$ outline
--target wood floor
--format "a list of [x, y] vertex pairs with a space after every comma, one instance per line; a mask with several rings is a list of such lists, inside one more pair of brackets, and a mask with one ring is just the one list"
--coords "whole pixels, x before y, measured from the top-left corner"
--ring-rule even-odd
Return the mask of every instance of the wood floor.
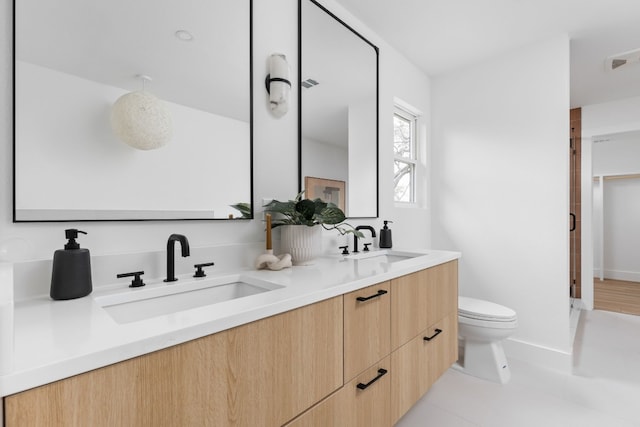
[[598, 278], [594, 278], [594, 308], [602, 310], [611, 311], [628, 314], [640, 315], [640, 282], [636, 282], [607, 279], [602, 281]]

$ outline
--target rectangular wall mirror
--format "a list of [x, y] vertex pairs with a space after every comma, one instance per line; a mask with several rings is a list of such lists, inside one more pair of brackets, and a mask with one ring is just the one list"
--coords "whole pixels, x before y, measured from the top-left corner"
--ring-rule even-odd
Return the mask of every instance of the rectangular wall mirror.
[[[15, 47], [14, 52], [14, 222], [55, 221], [220, 219], [252, 217], [252, 73], [251, 0], [222, 1], [117, 0], [103, 1], [63, 0], [52, 2], [34, 0], [14, 0]], [[167, 145], [151, 150], [133, 148], [116, 135], [111, 120], [113, 103], [125, 94], [138, 91], [153, 95], [164, 103], [167, 114], [151, 114], [135, 120], [136, 125], [144, 124], [141, 140], [160, 141], [157, 132], [171, 133]], [[135, 117], [135, 111], [147, 108], [146, 104], [136, 104], [125, 110], [125, 118]], [[246, 204], [244, 212], [231, 205]], [[144, 83], [140, 75], [150, 76], [151, 80]], [[117, 121], [120, 129], [130, 124]], [[128, 126], [124, 132], [134, 133]]]
[[[299, 170], [300, 188], [327, 201], [345, 200], [345, 212], [348, 217], [378, 217], [378, 48], [314, 0], [300, 0], [299, 41], [300, 120], [299, 131]], [[305, 188], [305, 183], [315, 183], [312, 188]]]

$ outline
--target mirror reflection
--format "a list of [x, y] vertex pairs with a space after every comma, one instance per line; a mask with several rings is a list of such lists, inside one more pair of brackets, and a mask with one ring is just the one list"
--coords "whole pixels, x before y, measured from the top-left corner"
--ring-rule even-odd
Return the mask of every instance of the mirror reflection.
[[[15, 116], [14, 145], [15, 221], [220, 219], [252, 217], [251, 148], [252, 134], [251, 111], [251, 0], [226, 1], [112, 0], [107, 2], [19, 0], [14, 2], [15, 44]], [[152, 94], [167, 108], [170, 121], [157, 115], [145, 120], [147, 128], [156, 132], [159, 127], [169, 126], [172, 133], [166, 145], [153, 150], [137, 149], [119, 139], [111, 125], [112, 105], [123, 95], [136, 91]], [[140, 74], [150, 78], [143, 83]]]
[[314, 0], [300, 0], [301, 15], [300, 33], [300, 185], [310, 198], [319, 197], [328, 201], [339, 201], [344, 199], [344, 209], [347, 217], [378, 217], [378, 49]]

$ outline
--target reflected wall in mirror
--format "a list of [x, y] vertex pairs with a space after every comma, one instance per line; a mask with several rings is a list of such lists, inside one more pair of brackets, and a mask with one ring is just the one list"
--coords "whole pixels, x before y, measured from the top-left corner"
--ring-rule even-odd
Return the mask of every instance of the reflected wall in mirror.
[[[251, 0], [222, 1], [114, 0], [100, 2], [77, 0], [44, 1], [14, 0], [15, 51], [14, 56], [15, 93], [14, 164], [14, 221], [153, 220], [197, 219], [219, 219], [251, 217], [252, 185]], [[143, 88], [165, 102], [173, 121], [173, 137], [167, 145], [157, 150], [143, 151], [128, 146], [116, 137], [110, 125], [111, 107], [122, 94], [142, 90], [141, 80], [135, 75], [148, 75], [153, 79]], [[249, 210], [231, 207], [239, 203], [248, 204]]]
[[348, 217], [378, 217], [378, 48], [371, 43], [314, 0], [300, 0], [300, 53], [300, 127], [299, 131], [300, 179], [301, 189], [307, 176], [346, 182], [346, 207], [345, 212]]

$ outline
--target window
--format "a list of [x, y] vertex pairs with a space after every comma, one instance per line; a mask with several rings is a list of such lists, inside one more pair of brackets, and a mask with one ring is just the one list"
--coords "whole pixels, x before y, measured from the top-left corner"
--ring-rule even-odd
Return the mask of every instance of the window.
[[416, 203], [416, 181], [417, 155], [417, 141], [416, 128], [417, 116], [397, 106], [394, 115], [394, 201], [405, 203]]

